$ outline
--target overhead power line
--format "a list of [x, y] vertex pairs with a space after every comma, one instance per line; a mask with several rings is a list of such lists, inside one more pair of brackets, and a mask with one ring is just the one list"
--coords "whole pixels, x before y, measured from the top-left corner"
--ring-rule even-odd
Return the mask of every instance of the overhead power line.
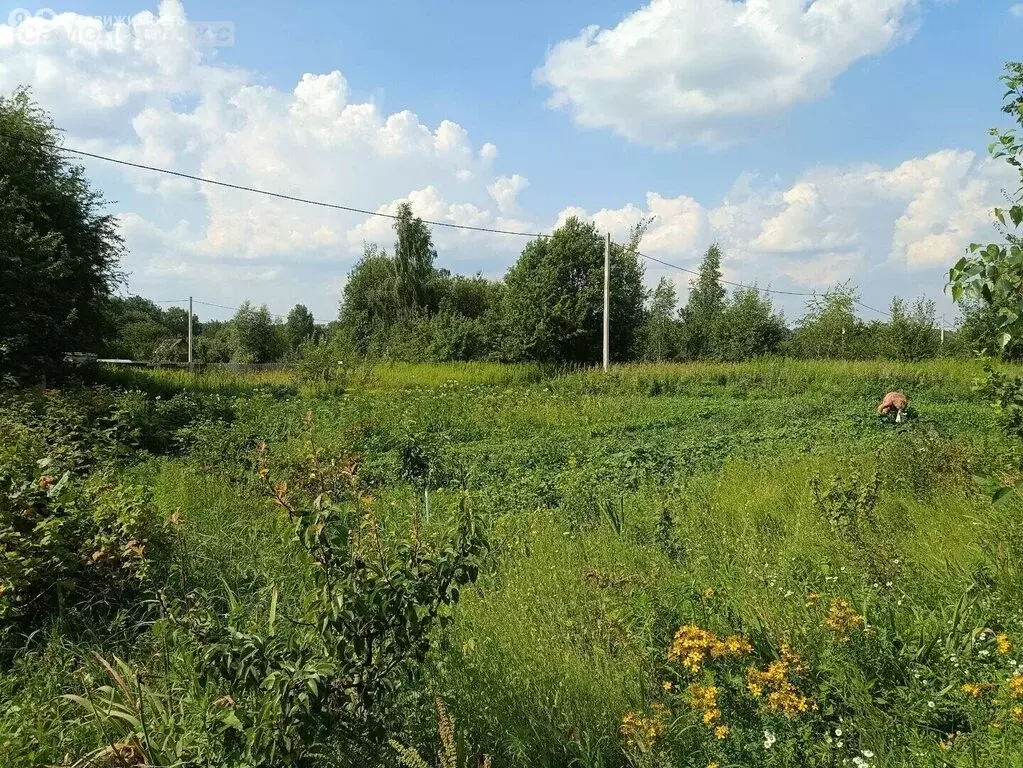
[[[254, 187], [225, 182], [176, 171], [128, 161], [56, 144], [22, 137], [5, 134], [5, 137], [78, 155], [134, 168], [191, 180], [202, 183], [238, 190], [315, 206], [371, 216], [382, 217], [397, 221], [400, 217], [393, 214], [295, 196]], [[533, 233], [459, 224], [452, 222], [423, 219], [424, 223], [433, 226], [497, 234], [514, 235], [534, 238], [551, 236], [544, 233]]]
[[[814, 297], [822, 294], [816, 293], [796, 292], [759, 287], [719, 278], [720, 283], [748, 290], [755, 290], [767, 293], [798, 297]], [[673, 264], [637, 251], [637, 255], [651, 261], [698, 277], [699, 271]], [[889, 313], [867, 305], [855, 298], [853, 302], [861, 307], [885, 316], [892, 317]]]
[[[753, 285], [748, 285], [719, 278], [719, 282], [732, 286], [747, 289], [754, 289], [762, 292], [793, 296], [806, 297], [816, 296], [820, 294], [795, 292], [764, 288]], [[679, 266], [639, 252], [636, 253], [646, 259], [683, 272], [698, 276], [699, 272], [695, 270]]]
[[[369, 216], [398, 220], [398, 216], [394, 214], [300, 197], [249, 186], [230, 183], [163, 168], [128, 161], [57, 144], [4, 133], [4, 137], [68, 153], [142, 170], [183, 178], [198, 182], [304, 204]], [[421, 219], [427, 225], [461, 230], [535, 238], [550, 238], [552, 234], [540, 232], [526, 232], [460, 224], [445, 221]], [[748, 290], [755, 290], [765, 293], [797, 297], [811, 297], [821, 295], [817, 293], [798, 292], [767, 288], [721, 279], [721, 283]], [[683, 267], [637, 251], [637, 255], [649, 261], [693, 275], [700, 274], [695, 270]], [[871, 307], [855, 299], [856, 304], [871, 311], [890, 317], [890, 313]], [[195, 303], [231, 310], [235, 308], [197, 301]], [[182, 303], [168, 301], [155, 303]], [[273, 315], [279, 319], [283, 316]]]
[[[238, 310], [238, 307], [232, 307], [199, 300], [194, 300], [194, 303], [205, 306], [228, 310], [233, 312]], [[270, 316], [278, 320], [286, 320], [288, 316], [269, 312]], [[328, 322], [326, 321], [322, 321], [314, 317], [313, 318], [314, 322]]]

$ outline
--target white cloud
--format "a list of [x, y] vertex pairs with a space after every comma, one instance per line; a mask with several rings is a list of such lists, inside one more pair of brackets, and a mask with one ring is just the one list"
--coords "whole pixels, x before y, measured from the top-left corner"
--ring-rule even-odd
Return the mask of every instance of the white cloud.
[[[887, 291], [892, 276], [939, 278], [972, 239], [985, 237], [1000, 188], [1013, 182], [1003, 165], [950, 149], [889, 166], [862, 165], [809, 168], [786, 183], [739, 177], [722, 200], [668, 197], [651, 190], [643, 200], [590, 212], [567, 201], [560, 213], [521, 211], [520, 194], [528, 187], [523, 175], [495, 170], [499, 150], [491, 143], [478, 144], [450, 119], [428, 126], [409, 109], [386, 113], [374, 102], [357, 100], [342, 72], [307, 73], [285, 90], [260, 84], [259, 76], [223, 65], [187, 37], [173, 37], [179, 23], [186, 18], [178, 2], [164, 0], [158, 14], [136, 17], [170, 31], [156, 44], [102, 26], [88, 39], [51, 33], [59, 27], [93, 21], [69, 14], [31, 21], [40, 38], [29, 42], [20, 29], [0, 25], [0, 92], [31, 82], [36, 97], [66, 129], [70, 145], [128, 160], [313, 199], [354, 205], [391, 214], [408, 200], [418, 215], [439, 222], [524, 232], [549, 231], [571, 214], [591, 219], [622, 242], [639, 222], [653, 218], [640, 247], [646, 254], [693, 268], [706, 247], [720, 241], [726, 254], [724, 271], [729, 280], [816, 289], [848, 277]], [[301, 301], [323, 320], [336, 314], [337, 292], [365, 240], [390, 246], [392, 220], [315, 207], [94, 162], [88, 173], [120, 203], [116, 208], [129, 250], [124, 267], [130, 271], [132, 289], [162, 300], [190, 295], [231, 306], [247, 298], [268, 302], [275, 313]], [[741, 30], [790, 41], [834, 36], [827, 52], [855, 34], [835, 27], [834, 14], [843, 13], [852, 30], [874, 30], [877, 8], [888, 7], [892, 36], [906, 27], [894, 1], [845, 4], [838, 0], [749, 1], [721, 7], [723, 0], [691, 0], [691, 12], [761, 14], [765, 19], [745, 19]], [[444, 267], [500, 276], [517, 255], [525, 240], [511, 237], [440, 227], [433, 229]], [[803, 40], [812, 64], [784, 71], [805, 90], [827, 69], [813, 57], [823, 55]], [[695, 125], [653, 115], [651, 128], [665, 136], [691, 135]], [[652, 35], [665, 25], [661, 15], [686, 13], [657, 0], [645, 11]], [[702, 75], [722, 77], [723, 94], [748, 87], [714, 72], [717, 57], [703, 58]], [[712, 109], [696, 121], [718, 132], [720, 111]], [[622, 34], [595, 37], [594, 47], [622, 43]], [[707, 28], [710, 36], [725, 34], [718, 18]], [[691, 88], [693, 80], [667, 78], [674, 86]], [[887, 294], [915, 292], [905, 281]], [[669, 272], [648, 264], [651, 280]], [[787, 83], [777, 66], [768, 76]]]
[[[906, 285], [940, 273], [958, 259], [970, 242], [992, 235], [990, 209], [1000, 201], [1002, 188], [1014, 180], [1006, 165], [976, 158], [973, 152], [945, 150], [886, 169], [873, 165], [839, 168], [820, 167], [809, 170], [785, 188], [774, 184], [758, 185], [754, 177], [742, 176], [719, 204], [707, 207], [685, 195], [670, 200], [649, 192], [644, 209], [631, 205], [590, 214], [576, 206], [564, 209], [558, 222], [572, 215], [591, 219], [621, 242], [636, 222], [654, 217], [639, 247], [645, 254], [692, 269], [712, 241], [722, 244], [729, 279], [779, 287], [779, 278], [803, 289], [821, 289], [846, 279], [869, 280], [873, 271], [886, 289], [894, 277], [914, 277], [888, 293], [906, 293]], [[656, 275], [673, 273], [651, 262], [647, 267]], [[682, 285], [689, 279], [674, 273]]]
[[684, 142], [719, 143], [746, 136], [766, 120], [775, 118], [796, 104], [826, 95], [833, 80], [858, 60], [880, 53], [913, 31], [916, 0], [774, 0], [653, 0], [609, 30], [589, 26], [576, 37], [556, 43], [535, 75], [536, 81], [553, 89], [548, 105], [569, 110], [582, 127], [610, 128], [628, 139], [657, 146], [672, 146]]
[[1023, 18], [1023, 3], [1019, 3], [1014, 5], [1009, 8], [1009, 12], [1014, 16], [1018, 18]]
[[516, 199], [520, 192], [528, 186], [528, 180], [517, 173], [512, 176], [503, 176], [499, 177], [487, 187], [488, 192], [497, 204], [502, 212], [514, 210]]
[[[190, 34], [187, 16], [179, 0], [163, 0], [156, 14], [146, 12], [113, 24], [71, 13], [29, 18], [15, 26], [0, 23], [0, 93], [29, 82], [35, 97], [67, 132], [69, 145], [131, 161], [306, 198], [394, 212], [395, 201], [410, 199], [418, 216], [454, 223], [520, 229], [525, 224], [515, 218], [516, 196], [528, 183], [522, 176], [493, 173], [499, 149], [491, 143], [475, 144], [464, 127], [448, 119], [429, 126], [408, 108], [385, 114], [375, 102], [355, 100], [342, 72], [304, 73], [291, 90], [260, 85], [261, 76], [218, 63], [215, 49], [202, 48]], [[127, 243], [132, 252], [126, 262], [135, 290], [164, 293], [164, 279], [227, 280], [240, 292], [248, 282], [280, 278], [315, 265], [320, 277], [311, 280], [321, 314], [336, 311], [337, 293], [329, 296], [350, 266], [364, 238], [388, 244], [393, 238], [390, 220], [313, 207], [216, 186], [90, 163], [90, 173], [126, 203], [118, 206]], [[461, 233], [439, 230], [434, 236], [439, 246], [466, 239]], [[506, 254], [522, 244], [505, 239], [489, 243], [497, 253]], [[193, 290], [208, 292], [224, 289], [208, 284]], [[130, 193], [116, 194], [127, 181]]]

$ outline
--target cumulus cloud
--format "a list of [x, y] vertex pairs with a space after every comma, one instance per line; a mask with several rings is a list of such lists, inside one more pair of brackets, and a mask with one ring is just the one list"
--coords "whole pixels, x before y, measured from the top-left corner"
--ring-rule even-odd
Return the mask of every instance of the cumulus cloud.
[[882, 52], [913, 31], [916, 0], [745, 0], [654, 0], [610, 29], [588, 26], [577, 37], [559, 42], [549, 51], [543, 65], [535, 72], [535, 80], [553, 90], [547, 104], [570, 112], [581, 127], [608, 128], [633, 141], [667, 148], [683, 142], [720, 143], [740, 138], [799, 103], [826, 95], [833, 80], [857, 61]]
[[503, 176], [499, 177], [487, 187], [488, 192], [497, 204], [502, 212], [514, 210], [516, 199], [520, 192], [528, 186], [528, 180], [517, 173], [512, 176]]
[[[520, 174], [496, 175], [492, 169], [499, 153], [493, 143], [475, 144], [464, 127], [448, 119], [429, 126], [408, 108], [386, 114], [375, 102], [354, 99], [342, 72], [304, 73], [290, 90], [262, 85], [260, 75], [218, 63], [216, 48], [203, 47], [178, 0], [162, 0], [157, 11], [113, 21], [67, 13], [31, 16], [0, 25], [0, 92], [31, 83], [34, 96], [67, 132], [69, 145], [121, 159], [311, 199], [372, 208], [392, 213], [400, 200], [410, 200], [418, 216], [452, 223], [520, 229], [527, 223], [516, 218], [516, 197], [528, 183]], [[325, 296], [326, 286], [335, 291], [365, 240], [387, 243], [393, 238], [391, 222], [148, 173], [89, 164], [102, 186], [130, 184], [126, 202], [118, 206], [130, 256], [127, 261], [134, 289], [163, 294], [166, 280], [228, 280], [241, 291], [247, 281], [262, 283], [279, 277], [283, 289], [290, 273], [314, 263], [321, 278], [312, 281], [320, 308], [336, 307], [336, 295]], [[494, 253], [509, 254], [521, 243], [496, 238], [486, 244]], [[467, 239], [462, 233], [440, 230], [434, 236], [440, 247]], [[221, 291], [222, 286], [207, 285], [202, 291]]]
[[[807, 171], [789, 185], [759, 184], [754, 177], [742, 176], [720, 203], [706, 206], [687, 196], [668, 199], [649, 192], [644, 208], [633, 205], [590, 213], [578, 207], [568, 207], [560, 213], [559, 222], [572, 215], [590, 219], [623, 241], [631, 226], [645, 219], [652, 219], [640, 246], [643, 253], [692, 269], [712, 241], [723, 245], [726, 271], [739, 281], [778, 286], [779, 282], [815, 291], [849, 278], [865, 278], [870, 270], [880, 270], [894, 276], [937, 275], [959, 258], [971, 241], [986, 237], [991, 228], [991, 208], [1001, 199], [1001, 190], [1014, 181], [1008, 167], [965, 151], [944, 150], [888, 168], [872, 165], [840, 168], [820, 167]], [[649, 266], [655, 274], [672, 274], [653, 262]]]
[[[157, 11], [118, 26], [71, 14], [25, 20], [31, 30], [0, 24], [0, 92], [31, 82], [35, 96], [67, 131], [69, 145], [123, 159], [302, 197], [349, 204], [393, 215], [402, 201], [410, 201], [417, 215], [437, 222], [523, 232], [549, 231], [570, 215], [588, 218], [623, 242], [637, 224], [652, 219], [640, 247], [647, 254], [692, 268], [711, 241], [723, 244], [727, 278], [786, 288], [822, 288], [846, 277], [879, 283], [889, 275], [936, 276], [990, 225], [989, 211], [1012, 180], [1001, 165], [958, 150], [945, 150], [887, 167], [872, 165], [809, 168], [784, 184], [742, 174], [720, 201], [654, 192], [619, 208], [588, 211], [567, 200], [562, 210], [525, 211], [519, 199], [529, 183], [524, 176], [498, 169], [498, 147], [477, 141], [451, 119], [428, 125], [409, 109], [386, 112], [375, 102], [356, 99], [342, 72], [305, 73], [289, 88], [269, 87], [255, 74], [226, 66], [188, 34], [178, 34], [187, 17], [177, 0], [164, 0]], [[339, 289], [364, 242], [393, 243], [392, 220], [320, 208], [93, 162], [88, 174], [112, 194], [129, 250], [125, 263], [132, 289], [162, 300], [191, 294], [229, 306], [249, 297], [283, 313], [294, 302], [306, 303], [322, 321], [335, 316]], [[739, 98], [747, 87], [791, 103], [795, 93], [826, 87], [838, 61], [853, 61], [855, 51], [882, 49], [907, 29], [911, 0], [867, 3], [696, 0], [681, 6], [656, 0], [608, 33], [593, 33], [583, 54], [596, 56], [592, 84], [618, 60], [600, 58], [633, 40], [662, 39], [665, 24], [691, 43], [691, 23], [708, 18], [707, 36], [731, 35], [747, 57], [764, 59], [740, 75], [751, 84], [732, 79], [725, 50], [661, 80], [687, 99], [720, 80], [720, 93]], [[435, 226], [434, 238], [446, 267], [501, 276], [525, 243], [519, 238]], [[708, 101], [705, 112], [636, 114], [632, 127], [667, 140], [720, 132], [728, 111]], [[772, 40], [803, 48], [806, 65], [767, 55]], [[558, 46], [549, 56], [549, 73], [563, 73], [568, 49]], [[662, 52], [635, 56], [654, 70], [674, 60]], [[647, 104], [640, 93], [634, 102], [623, 100], [619, 117], [632, 122], [629, 109]], [[621, 72], [628, 94], [642, 90], [627, 66]], [[157, 28], [161, 35], [137, 36], [135, 24]], [[650, 280], [669, 271], [651, 262]], [[765, 114], [777, 111], [768, 98], [758, 109]]]

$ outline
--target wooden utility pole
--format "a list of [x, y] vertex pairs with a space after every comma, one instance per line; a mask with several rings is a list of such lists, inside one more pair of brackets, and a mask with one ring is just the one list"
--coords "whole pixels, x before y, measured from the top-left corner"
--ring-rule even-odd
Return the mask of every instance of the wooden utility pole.
[[603, 328], [603, 371], [609, 371], [610, 353], [609, 355], [610, 305], [610, 256], [611, 236], [609, 232], [606, 235], [605, 246], [604, 275]]
[[941, 321], [940, 342], [943, 347], [945, 335], [945, 318], [944, 313], [941, 317]]
[[193, 300], [191, 296], [189, 297], [188, 320], [188, 349], [187, 354], [188, 368], [190, 373], [194, 372], [193, 355]]

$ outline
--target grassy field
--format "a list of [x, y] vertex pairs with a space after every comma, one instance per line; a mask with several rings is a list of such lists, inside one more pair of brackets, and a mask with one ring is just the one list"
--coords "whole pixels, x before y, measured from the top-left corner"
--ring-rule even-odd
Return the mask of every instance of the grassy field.
[[[320, 487], [357, 487], [350, 504], [364, 516], [348, 540], [380, 549], [381, 574], [359, 582], [358, 610], [379, 610], [372, 596], [399, 594], [393, 583], [452, 557], [440, 543], [431, 558], [417, 561], [420, 542], [443, 541], [470, 507], [487, 545], [472, 557], [479, 571], [437, 612], [390, 603], [382, 610], [430, 616], [427, 648], [392, 685], [384, 732], [350, 731], [344, 707], [324, 730], [287, 736], [314, 743], [294, 763], [319, 766], [396, 765], [399, 744], [417, 748], [431, 766], [449, 725], [432, 704], [439, 696], [454, 721], [454, 748], [469, 766], [488, 755], [495, 766], [690, 766], [1023, 766], [1023, 504], [1013, 495], [994, 505], [976, 477], [1018, 478], [1021, 447], [1002, 434], [996, 413], [973, 388], [981, 363], [947, 360], [919, 364], [769, 361], [734, 364], [624, 366], [608, 373], [493, 365], [378, 366], [349, 374], [343, 386], [304, 383], [283, 372], [248, 377], [175, 371], [107, 371], [106, 385], [128, 391], [84, 408], [80, 394], [65, 393], [26, 410], [8, 397], [6, 430], [20, 450], [75, 456], [79, 471], [143, 489], [161, 532], [152, 534], [152, 571], [128, 601], [47, 613], [0, 658], [0, 754], [3, 765], [69, 765], [92, 753], [94, 765], [284, 765], [259, 734], [308, 717], [301, 705], [283, 717], [277, 683], [316, 656], [300, 645], [316, 572], [317, 522], [304, 546], [273, 497], [285, 479], [298, 507]], [[883, 422], [873, 409], [892, 388], [909, 394], [913, 417], [904, 425]], [[201, 605], [214, 606], [227, 633], [183, 631]], [[263, 658], [286, 659], [253, 686], [235, 669]], [[100, 660], [124, 659], [121, 689]], [[212, 665], [205, 644], [235, 644]], [[47, 408], [59, 414], [42, 429], [36, 421]]]

